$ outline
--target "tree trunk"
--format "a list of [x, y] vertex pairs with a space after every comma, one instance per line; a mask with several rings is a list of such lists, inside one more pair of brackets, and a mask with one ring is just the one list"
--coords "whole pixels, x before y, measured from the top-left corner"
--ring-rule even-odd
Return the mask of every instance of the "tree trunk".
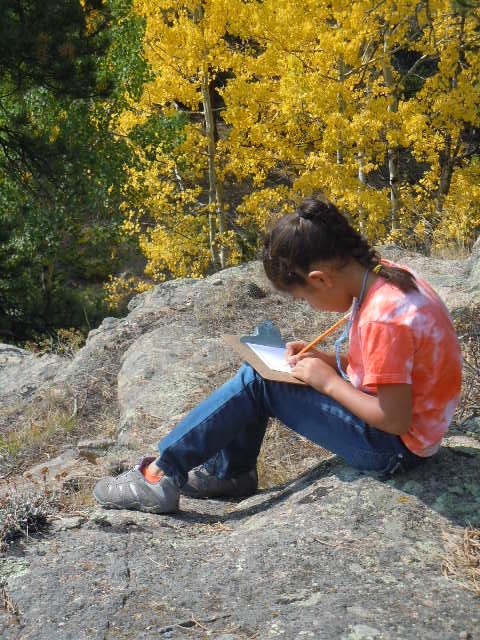
[[[345, 64], [342, 56], [340, 56], [338, 62], [338, 80], [341, 87], [345, 79]], [[343, 164], [344, 155], [343, 150], [344, 145], [340, 134], [339, 136], [337, 146], [337, 164]], [[337, 94], [338, 107], [339, 113], [343, 113], [345, 109], [345, 105], [343, 97], [341, 90]]]
[[[366, 177], [364, 170], [363, 157], [363, 153], [359, 152], [357, 155], [358, 169], [358, 181], [359, 179], [358, 193], [359, 197], [364, 190], [367, 184]], [[361, 232], [364, 233], [365, 221], [365, 213], [363, 207], [361, 203], [359, 203], [358, 212], [359, 227]]]
[[[391, 223], [391, 230], [394, 230], [397, 226], [400, 204], [399, 180], [400, 172], [399, 167], [400, 159], [398, 146], [388, 146], [387, 155], [389, 175]], [[382, 71], [385, 84], [388, 88], [395, 90], [395, 84], [393, 70], [390, 60], [385, 57], [382, 64]], [[388, 109], [389, 112], [394, 113], [398, 112], [398, 95], [393, 93]], [[386, 34], [384, 42], [384, 50], [385, 56], [388, 54], [388, 38]]]
[[[216, 242], [216, 226], [219, 234], [223, 234], [226, 229], [226, 223], [222, 189], [219, 183], [216, 168], [216, 142], [215, 138], [216, 126], [214, 112], [212, 106], [210, 90], [210, 80], [208, 68], [204, 68], [201, 81], [201, 90], [205, 124], [205, 129], [207, 140], [208, 166], [209, 188], [209, 203], [210, 207], [209, 216], [209, 237], [212, 262], [215, 269], [218, 265], [224, 269], [226, 262], [226, 247], [221, 243], [217, 251]], [[216, 218], [216, 225], [215, 224], [214, 214]]]
[[391, 212], [391, 230], [396, 229], [398, 220], [398, 212], [400, 208], [399, 179], [399, 151], [398, 147], [389, 147], [387, 153], [388, 161], [389, 177]]
[[460, 132], [454, 146], [452, 144], [451, 136], [448, 136], [445, 152], [440, 155], [440, 173], [439, 184], [436, 199], [436, 211], [438, 215], [442, 215], [443, 209], [444, 201], [449, 192], [452, 178], [455, 166], [461, 146], [461, 135]]

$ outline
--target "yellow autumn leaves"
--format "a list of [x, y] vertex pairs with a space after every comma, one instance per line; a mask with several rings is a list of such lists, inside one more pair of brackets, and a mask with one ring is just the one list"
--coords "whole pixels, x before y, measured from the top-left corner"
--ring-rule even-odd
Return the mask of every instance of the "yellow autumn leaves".
[[[132, 180], [143, 179], [146, 198], [135, 212], [127, 212], [131, 226], [139, 233], [151, 275], [199, 276], [212, 266], [230, 265], [252, 254], [258, 231], [304, 196], [320, 189], [350, 212], [360, 229], [376, 242], [391, 240], [422, 245], [428, 249], [453, 245], [468, 246], [480, 229], [478, 137], [480, 92], [480, 16], [477, 8], [463, 9], [448, 0], [356, 1], [240, 0], [135, 0], [135, 10], [145, 18], [145, 54], [153, 73], [141, 99], [122, 120], [125, 131], [152, 114], [182, 111], [188, 115], [183, 141], [173, 149], [158, 147], [154, 160], [145, 160], [143, 170], [132, 171]], [[133, 224], [131, 217], [151, 221], [146, 227]]]

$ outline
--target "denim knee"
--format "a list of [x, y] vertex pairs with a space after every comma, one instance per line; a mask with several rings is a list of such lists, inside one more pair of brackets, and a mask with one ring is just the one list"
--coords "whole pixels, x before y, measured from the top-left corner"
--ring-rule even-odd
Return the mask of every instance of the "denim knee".
[[263, 378], [256, 371], [251, 365], [245, 362], [242, 365], [236, 374], [241, 378], [243, 384], [246, 386], [250, 384], [255, 380], [259, 380], [263, 381]]
[[249, 364], [244, 362], [235, 376], [240, 380], [241, 387], [252, 394], [257, 403], [260, 399], [263, 405], [263, 400], [265, 385], [265, 379]]

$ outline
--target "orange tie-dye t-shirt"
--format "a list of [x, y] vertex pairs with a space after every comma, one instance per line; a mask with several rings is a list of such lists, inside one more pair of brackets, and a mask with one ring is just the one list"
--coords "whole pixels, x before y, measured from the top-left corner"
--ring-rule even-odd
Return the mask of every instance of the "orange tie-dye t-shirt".
[[[418, 290], [405, 293], [381, 277], [371, 286], [352, 324], [350, 335], [347, 373], [353, 385], [370, 394], [376, 394], [378, 385], [399, 383], [410, 384], [412, 391], [412, 421], [408, 432], [400, 437], [409, 450], [422, 457], [433, 455], [438, 449], [455, 411], [460, 396], [462, 356], [459, 343], [446, 307], [430, 286], [416, 275]], [[383, 259], [384, 264], [398, 266]]]

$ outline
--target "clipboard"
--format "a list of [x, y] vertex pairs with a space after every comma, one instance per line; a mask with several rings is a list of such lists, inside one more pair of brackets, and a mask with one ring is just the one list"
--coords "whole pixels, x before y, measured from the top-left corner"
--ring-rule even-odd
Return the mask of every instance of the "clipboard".
[[225, 334], [222, 337], [225, 341], [230, 346], [261, 375], [264, 379], [281, 382], [291, 383], [304, 386], [309, 386], [304, 382], [295, 378], [290, 373], [272, 370], [260, 359], [248, 345], [243, 343], [240, 336]]

